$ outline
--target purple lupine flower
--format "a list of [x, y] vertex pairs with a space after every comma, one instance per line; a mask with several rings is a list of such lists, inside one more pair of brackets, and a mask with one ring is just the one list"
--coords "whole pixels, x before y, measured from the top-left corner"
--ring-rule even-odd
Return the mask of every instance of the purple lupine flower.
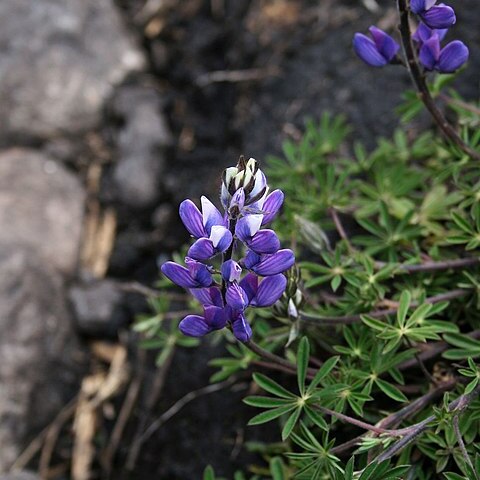
[[448, 31], [448, 28], [442, 29], [433, 29], [424, 24], [421, 21], [415, 33], [412, 35], [412, 39], [421, 44], [425, 43], [428, 40], [435, 34], [439, 35], [438, 36], [440, 41], [444, 39]]
[[212, 286], [213, 281], [212, 274], [207, 266], [190, 258], [186, 257], [185, 261], [187, 268], [184, 267], [174, 262], [169, 261], [163, 264], [161, 268], [162, 273], [170, 279], [174, 283], [184, 288], [199, 288]]
[[435, 29], [443, 29], [448, 28], [457, 22], [454, 10], [449, 6], [443, 4], [435, 5], [437, 0], [410, 0], [410, 8], [413, 13], [417, 14], [428, 27]]
[[184, 335], [195, 337], [201, 337], [215, 330], [220, 330], [226, 326], [227, 320], [224, 309], [220, 307], [208, 305], [209, 306], [204, 306], [204, 316], [194, 315], [188, 315], [180, 322], [179, 327]]
[[283, 274], [279, 274], [267, 277], [260, 282], [257, 275], [249, 273], [240, 281], [240, 286], [246, 293], [250, 306], [257, 307], [267, 307], [273, 305], [281, 296], [285, 290], [287, 283], [287, 279]]
[[252, 271], [258, 275], [265, 276], [271, 276], [286, 271], [294, 264], [295, 260], [293, 252], [289, 249], [282, 249], [271, 255], [260, 255], [250, 250], [247, 254], [244, 260], [244, 264], [247, 269]]
[[222, 264], [221, 271], [222, 277], [226, 282], [230, 282], [239, 281], [242, 271], [241, 267], [236, 261], [232, 260], [228, 260]]
[[263, 215], [257, 214], [243, 216], [237, 222], [235, 232], [236, 236], [251, 250], [259, 254], [271, 254], [276, 252], [280, 247], [280, 242], [274, 231], [269, 229], [260, 229], [263, 219]]
[[228, 227], [228, 223], [224, 217], [211, 201], [204, 196], [201, 197], [202, 212], [198, 209], [192, 201], [188, 199], [184, 201], [180, 204], [179, 211], [180, 216], [186, 228], [192, 236], [198, 239], [210, 237], [212, 226], [219, 226]]
[[[225, 212], [225, 216], [205, 197], [201, 198], [201, 211], [188, 199], [181, 203], [179, 211], [181, 219], [189, 232], [196, 240], [191, 246], [185, 259], [186, 267], [167, 261], [161, 268], [163, 273], [176, 284], [185, 288], [203, 305], [203, 315], [187, 315], [180, 323], [179, 328], [186, 335], [199, 337], [228, 326], [239, 341], [246, 342], [252, 337], [252, 331], [244, 312], [249, 307], [270, 307], [282, 296], [288, 280], [282, 273], [294, 264], [294, 256], [291, 250], [279, 250], [280, 242], [275, 232], [261, 227], [272, 221], [278, 213], [283, 203], [284, 195], [279, 189], [269, 193], [265, 176], [254, 159], [244, 160], [242, 156], [236, 167], [227, 168], [223, 176], [221, 199]], [[242, 264], [253, 273], [247, 273], [242, 280], [242, 267], [231, 257], [243, 243], [249, 249]], [[219, 253], [224, 253], [220, 271], [205, 263]], [[221, 273], [221, 286], [214, 281], [213, 274]], [[257, 275], [266, 277], [262, 281]]]
[[372, 39], [361, 33], [355, 33], [353, 41], [353, 47], [357, 55], [367, 64], [374, 67], [382, 67], [392, 62], [396, 56], [400, 48], [399, 44], [389, 35], [382, 30], [372, 25], [369, 29]]
[[458, 40], [452, 41], [443, 48], [441, 48], [439, 36], [437, 34], [433, 34], [420, 48], [419, 59], [425, 69], [430, 71], [435, 70], [439, 71], [441, 73], [452, 73], [466, 63], [469, 57], [469, 51], [467, 46], [462, 42]]
[[226, 251], [230, 246], [233, 240], [232, 234], [227, 227], [217, 225], [212, 225], [209, 238], [200, 238], [192, 245], [188, 251], [188, 256], [197, 260], [207, 260], [218, 254]]

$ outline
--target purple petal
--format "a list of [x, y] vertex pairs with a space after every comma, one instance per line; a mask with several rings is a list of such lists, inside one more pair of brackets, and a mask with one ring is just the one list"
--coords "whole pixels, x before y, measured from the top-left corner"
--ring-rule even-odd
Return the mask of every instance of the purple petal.
[[179, 327], [180, 330], [184, 335], [194, 337], [201, 337], [211, 332], [213, 328], [209, 325], [208, 325], [204, 317], [197, 315], [188, 315], [180, 322]]
[[469, 50], [463, 42], [457, 40], [451, 42], [444, 47], [441, 51], [438, 63], [438, 70], [443, 73], [450, 73], [455, 71], [459, 68], [465, 63], [466, 63], [469, 57]]
[[285, 290], [287, 283], [286, 277], [282, 274], [278, 274], [265, 278], [259, 285], [257, 294], [251, 302], [251, 306], [262, 307], [267, 307], [273, 305], [281, 296]]
[[211, 287], [209, 288], [195, 288], [189, 290], [192, 295], [204, 306], [212, 305], [220, 307], [223, 307], [223, 300], [220, 288], [216, 287]]
[[236, 320], [233, 321], [232, 328], [234, 334], [236, 338], [240, 341], [245, 342], [250, 339], [252, 335], [252, 331], [250, 326], [248, 322], [243, 315], [239, 315]]
[[378, 50], [373, 40], [362, 34], [356, 33], [354, 37], [353, 44], [354, 50], [359, 57], [366, 63], [371, 66], [376, 67], [380, 67], [385, 66], [388, 62]]
[[212, 285], [213, 279], [211, 274], [207, 266], [188, 257], [186, 257], [185, 262], [190, 273], [190, 276], [195, 280], [196, 284], [193, 288], [198, 287], [208, 287]]
[[226, 324], [226, 318], [225, 314], [224, 309], [216, 306], [206, 306], [204, 309], [205, 322], [209, 325], [212, 330], [216, 330], [224, 328]]
[[289, 249], [283, 249], [272, 255], [266, 255], [262, 256], [260, 262], [252, 267], [252, 270], [259, 275], [264, 276], [270, 276], [278, 274], [283, 272], [291, 267], [295, 262], [295, 258], [293, 252]]
[[255, 181], [254, 186], [252, 190], [249, 195], [249, 199], [253, 199], [259, 195], [267, 186], [267, 182], [266, 178], [264, 174], [261, 170], [258, 170], [255, 175]]
[[242, 269], [238, 263], [233, 260], [228, 260], [222, 264], [221, 268], [222, 278], [226, 281], [230, 282], [239, 281], [242, 271]]
[[197, 238], [203, 237], [207, 235], [202, 222], [203, 222], [202, 215], [199, 210], [191, 200], [188, 199], [183, 201], [180, 205], [179, 210], [179, 214], [183, 223], [190, 234]]
[[247, 295], [243, 289], [237, 284], [233, 283], [227, 288], [226, 295], [226, 300], [227, 304], [235, 310], [244, 310], [248, 304], [248, 299]]
[[250, 249], [259, 254], [271, 254], [276, 252], [280, 247], [280, 242], [276, 234], [273, 230], [267, 229], [259, 230], [247, 244]]
[[424, 0], [410, 0], [410, 8], [413, 13], [418, 14], [426, 10], [426, 1]]
[[232, 233], [227, 228], [223, 226], [219, 226], [215, 225], [211, 229], [210, 239], [217, 253], [222, 253], [227, 250], [230, 246], [232, 242], [233, 238]]
[[445, 37], [448, 31], [448, 28], [442, 29], [432, 29], [423, 23], [421, 21], [416, 31], [412, 36], [414, 40], [420, 43], [424, 43], [429, 39], [435, 34], [437, 34], [440, 41]]
[[262, 222], [263, 216], [258, 214], [253, 215], [247, 215], [239, 219], [237, 222], [235, 230], [236, 236], [243, 242], [247, 242], [251, 237], [257, 233], [260, 228]]
[[239, 283], [240, 287], [244, 290], [249, 300], [249, 302], [256, 296], [258, 288], [258, 276], [252, 273], [248, 273]]
[[266, 198], [264, 203], [262, 209], [264, 216], [263, 215], [262, 225], [269, 223], [274, 220], [278, 213], [283, 203], [284, 199], [284, 195], [282, 191], [277, 189], [269, 194]]
[[202, 195], [201, 200], [202, 208], [203, 224], [208, 235], [210, 235], [211, 227], [215, 225], [221, 225], [225, 227], [223, 217], [219, 211], [215, 206], [209, 199]]
[[428, 70], [433, 70], [435, 67], [439, 57], [440, 53], [440, 44], [439, 40], [438, 35], [435, 34], [423, 44], [420, 50], [419, 59], [422, 65]]
[[382, 30], [372, 25], [369, 29], [378, 50], [385, 59], [390, 62], [394, 58], [398, 52], [400, 48], [399, 44], [395, 41], [392, 37]]
[[430, 9], [435, 5], [437, 0], [424, 0], [425, 5], [424, 8], [425, 10], [429, 10]]
[[244, 260], [244, 264], [247, 269], [251, 269], [261, 261], [261, 256], [250, 250], [251, 251], [248, 251], [246, 256]]
[[188, 252], [188, 256], [196, 260], [207, 260], [214, 256], [216, 252], [215, 251], [213, 244], [211, 240], [206, 238], [200, 238], [189, 248]]
[[440, 6], [434, 6], [425, 12], [421, 14], [421, 18], [426, 25], [434, 29], [443, 29], [448, 28], [456, 23], [456, 18], [454, 10], [451, 7], [444, 5]]
[[161, 268], [162, 273], [174, 283], [184, 288], [194, 288], [199, 286], [197, 282], [193, 279], [188, 269], [174, 262], [169, 261], [163, 264]]

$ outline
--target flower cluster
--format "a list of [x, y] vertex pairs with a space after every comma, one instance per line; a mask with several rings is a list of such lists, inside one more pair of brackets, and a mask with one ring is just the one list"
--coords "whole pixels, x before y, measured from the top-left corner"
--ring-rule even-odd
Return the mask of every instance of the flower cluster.
[[[441, 73], [452, 73], [465, 64], [469, 56], [469, 51], [466, 45], [458, 40], [452, 41], [441, 49], [441, 42], [449, 29], [456, 21], [455, 13], [452, 8], [443, 4], [436, 5], [436, 0], [410, 0], [410, 9], [420, 20], [418, 28], [412, 37], [415, 41], [418, 49], [418, 57], [425, 70], [430, 71], [436, 70]], [[382, 67], [390, 63], [402, 63], [397, 56], [400, 46], [389, 34], [373, 26], [369, 29], [372, 39], [361, 33], [356, 33], [353, 40], [353, 46], [356, 53], [364, 62], [373, 67]]]
[[[238, 340], [249, 341], [252, 334], [251, 328], [245, 316], [247, 307], [265, 307], [273, 305], [282, 295], [287, 285], [287, 278], [282, 274], [294, 264], [294, 253], [288, 249], [280, 249], [280, 241], [273, 230], [264, 227], [276, 217], [283, 203], [284, 195], [279, 189], [270, 193], [265, 176], [254, 159], [246, 161], [241, 157], [236, 167], [228, 168], [224, 171], [220, 198], [224, 209], [223, 215], [206, 197], [201, 197], [201, 212], [191, 200], [183, 200], [178, 212], [186, 228], [195, 240], [188, 251], [184, 266], [169, 261], [162, 265], [161, 270], [171, 281], [188, 290], [203, 304], [203, 315], [188, 315], [180, 323], [179, 328], [185, 335], [198, 337], [229, 326]], [[220, 269], [216, 270], [211, 263], [214, 257], [221, 254], [222, 258]], [[236, 261], [233, 254], [245, 254]]]

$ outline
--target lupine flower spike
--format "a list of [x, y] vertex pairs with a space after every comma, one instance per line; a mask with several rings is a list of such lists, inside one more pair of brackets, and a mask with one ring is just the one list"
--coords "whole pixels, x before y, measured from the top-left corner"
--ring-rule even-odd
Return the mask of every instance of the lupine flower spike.
[[435, 29], [443, 29], [448, 28], [457, 22], [454, 10], [450, 7], [444, 4], [436, 5], [436, 0], [410, 0], [410, 8], [412, 12], [419, 16], [422, 21], [429, 27]]
[[454, 72], [466, 63], [469, 57], [469, 49], [463, 42], [456, 40], [449, 43], [443, 48], [441, 48], [439, 35], [435, 33], [427, 40], [423, 43], [420, 49], [419, 58], [422, 65], [429, 71], [436, 70], [441, 73], [450, 73]]
[[[274, 231], [263, 227], [274, 219], [283, 204], [284, 195], [279, 189], [269, 193], [266, 177], [254, 159], [245, 160], [241, 157], [236, 167], [228, 168], [224, 171], [220, 199], [226, 213], [222, 214], [205, 196], [201, 198], [201, 212], [190, 199], [181, 203], [179, 213], [186, 228], [195, 240], [189, 250], [185, 261], [186, 267], [170, 262], [163, 263], [161, 270], [171, 281], [188, 290], [203, 306], [203, 315], [188, 315], [180, 323], [179, 328], [185, 335], [199, 337], [228, 326], [238, 340], [245, 342], [251, 338], [252, 330], [245, 316], [248, 307], [270, 307], [283, 295], [288, 281], [284, 274], [295, 262], [294, 253], [288, 249], [280, 249], [280, 241]], [[221, 278], [215, 279], [216, 270], [208, 263], [218, 254], [223, 254], [220, 268]], [[233, 259], [232, 254], [246, 254], [237, 261]], [[243, 277], [244, 270], [249, 271]]]
[[356, 53], [364, 62], [373, 67], [383, 67], [394, 60], [400, 47], [399, 45], [392, 37], [382, 30], [372, 25], [369, 29], [372, 39], [361, 33], [356, 33], [353, 40], [353, 46]]

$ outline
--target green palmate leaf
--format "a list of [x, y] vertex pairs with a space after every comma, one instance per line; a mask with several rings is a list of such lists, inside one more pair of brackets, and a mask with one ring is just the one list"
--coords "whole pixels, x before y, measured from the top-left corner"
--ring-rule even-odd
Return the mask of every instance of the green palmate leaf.
[[404, 324], [411, 301], [411, 296], [410, 291], [406, 290], [402, 292], [399, 303], [399, 306], [397, 314], [397, 319], [399, 324], [402, 325]]
[[253, 376], [254, 381], [262, 388], [266, 391], [272, 394], [282, 398], [292, 399], [296, 396], [290, 392], [273, 380], [269, 378], [262, 374], [255, 373], [251, 376]]
[[445, 479], [448, 480], [468, 480], [467, 477], [462, 476], [456, 473], [450, 472], [446, 472], [444, 473], [443, 474]]
[[284, 406], [292, 403], [292, 399], [281, 399], [269, 397], [257, 396], [250, 396], [243, 399], [243, 402], [250, 406], [261, 408], [274, 408]]
[[385, 381], [379, 378], [374, 381], [380, 389], [388, 396], [393, 399], [400, 402], [407, 402], [408, 398], [397, 388]]
[[327, 423], [319, 412], [318, 412], [313, 408], [307, 405], [303, 408], [307, 416], [314, 424], [320, 428], [325, 431], [329, 431], [329, 428]]
[[354, 470], [354, 457], [351, 457], [347, 464], [345, 468], [344, 475], [344, 480], [353, 480]]
[[297, 378], [299, 390], [302, 396], [305, 390], [305, 382], [309, 359], [309, 343], [307, 337], [303, 337], [300, 341], [297, 353]]
[[466, 335], [455, 333], [444, 334], [444, 339], [450, 344], [457, 347], [465, 349], [470, 349], [473, 351], [480, 351], [480, 341], [470, 337]]
[[257, 425], [261, 424], [266, 423], [292, 411], [292, 410], [296, 408], [296, 405], [288, 405], [266, 411], [259, 414], [253, 417], [248, 423], [249, 426]]
[[311, 393], [318, 385], [334, 368], [338, 362], [340, 358], [339, 356], [333, 356], [326, 360], [324, 364], [320, 368], [315, 375], [310, 384], [307, 391]]
[[301, 407], [297, 407], [291, 414], [287, 420], [282, 431], [282, 440], [284, 441], [289, 437], [299, 418], [301, 413], [302, 409]]
[[376, 330], [383, 331], [387, 326], [388, 325], [379, 320], [375, 318], [368, 315], [361, 315], [361, 319], [363, 323], [364, 323], [371, 328]]

